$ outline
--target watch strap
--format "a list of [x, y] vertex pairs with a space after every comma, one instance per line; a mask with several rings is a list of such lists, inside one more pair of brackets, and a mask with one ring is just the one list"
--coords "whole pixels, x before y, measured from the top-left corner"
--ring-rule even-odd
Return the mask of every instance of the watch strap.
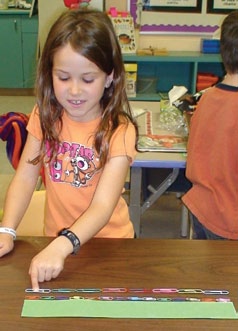
[[70, 230], [66, 228], [62, 230], [58, 233], [58, 236], [64, 236], [69, 239], [73, 246], [73, 250], [72, 254], [74, 255], [77, 254], [80, 248], [80, 242], [79, 238], [75, 235], [75, 233]]

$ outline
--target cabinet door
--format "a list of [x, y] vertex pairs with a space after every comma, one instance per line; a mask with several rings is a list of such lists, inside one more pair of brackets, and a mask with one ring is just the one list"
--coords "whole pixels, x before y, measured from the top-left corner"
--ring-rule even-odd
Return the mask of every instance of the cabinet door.
[[22, 57], [21, 34], [21, 18], [17, 16], [11, 15], [0, 15], [0, 78], [0, 87], [5, 88], [17, 88], [23, 87], [23, 80]]
[[22, 42], [23, 64], [23, 88], [30, 88], [34, 87], [36, 74], [37, 59], [37, 55], [38, 27], [38, 20], [36, 16], [30, 18], [26, 17], [22, 18]]

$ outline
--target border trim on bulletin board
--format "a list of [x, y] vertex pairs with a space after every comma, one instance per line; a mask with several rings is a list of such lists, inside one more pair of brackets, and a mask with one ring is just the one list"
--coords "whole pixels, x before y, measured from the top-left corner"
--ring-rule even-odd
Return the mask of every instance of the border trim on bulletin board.
[[[188, 7], [185, 5], [169, 7], [162, 5], [158, 5], [156, 11], [152, 10], [155, 6], [158, 0], [128, 0], [128, 9], [133, 17], [136, 26], [140, 28], [140, 34], [180, 34], [211, 35], [218, 29], [226, 14], [235, 9], [233, 8], [228, 9], [224, 8], [214, 9], [214, 3], [210, 0], [200, 0], [196, 1], [196, 7], [195, 5]], [[168, 4], [168, 1], [164, 0], [162, 4]], [[191, 5], [195, 2], [191, 0]], [[188, 24], [189, 21], [194, 24]], [[207, 25], [208, 21], [210, 25]]]

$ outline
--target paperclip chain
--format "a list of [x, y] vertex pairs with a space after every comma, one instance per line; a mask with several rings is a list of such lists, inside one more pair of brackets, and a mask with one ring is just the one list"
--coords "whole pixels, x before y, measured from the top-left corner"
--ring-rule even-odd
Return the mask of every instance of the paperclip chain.
[[95, 297], [90, 297], [74, 296], [70, 297], [64, 296], [26, 296], [25, 299], [28, 300], [89, 300], [110, 301], [141, 301], [152, 302], [150, 301], [157, 302], [225, 302], [230, 302], [230, 298], [208, 298], [210, 297], [202, 298], [198, 298], [188, 297], [184, 298], [180, 297], [171, 298], [165, 297], [140, 297], [136, 296], [114, 297], [103, 296]]
[[56, 293], [143, 293], [166, 294], [176, 294], [174, 293], [183, 294], [193, 294], [216, 295], [228, 295], [230, 291], [226, 290], [208, 289], [204, 290], [200, 289], [190, 289], [183, 288], [185, 289], [167, 288], [155, 288], [151, 289], [143, 288], [124, 288], [110, 287], [108, 288], [80, 288], [76, 289], [70, 288], [43, 289], [36, 290], [29, 288], [24, 291], [27, 293], [39, 293], [43, 294]]

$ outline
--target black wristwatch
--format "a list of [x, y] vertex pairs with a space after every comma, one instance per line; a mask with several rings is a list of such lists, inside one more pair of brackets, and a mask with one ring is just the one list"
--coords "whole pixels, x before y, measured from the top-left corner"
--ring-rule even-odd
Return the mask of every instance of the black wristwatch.
[[79, 239], [73, 232], [66, 228], [65, 228], [59, 232], [58, 235], [59, 236], [64, 236], [68, 238], [72, 244], [73, 246], [73, 250], [72, 254], [74, 255], [77, 254], [80, 248], [80, 241]]

